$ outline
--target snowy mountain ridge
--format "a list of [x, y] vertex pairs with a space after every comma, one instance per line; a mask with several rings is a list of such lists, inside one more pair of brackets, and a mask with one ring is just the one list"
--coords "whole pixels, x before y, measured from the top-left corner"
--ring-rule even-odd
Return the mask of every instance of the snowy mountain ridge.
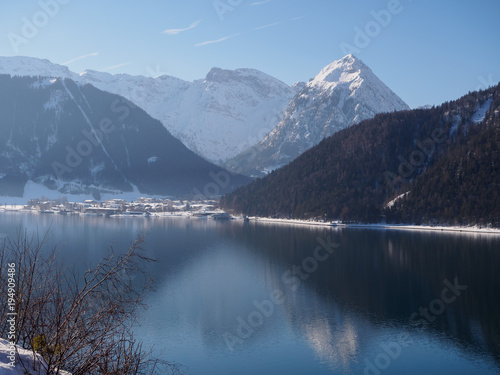
[[101, 90], [120, 95], [124, 97], [146, 111], [149, 115], [158, 120], [176, 137], [182, 141], [188, 148], [209, 160], [219, 162], [226, 160], [263, 139], [266, 134], [280, 121], [287, 105], [296, 93], [294, 89], [279, 80], [257, 70], [249, 69], [226, 70], [214, 67], [204, 79], [189, 82], [167, 75], [163, 75], [156, 78], [123, 74], [116, 74], [87, 70], [80, 74], [73, 73], [65, 66], [54, 64], [47, 60], [25, 57], [0, 57], [0, 74], [23, 76], [44, 76], [54, 78], [69, 78], [82, 85], [89, 83]]

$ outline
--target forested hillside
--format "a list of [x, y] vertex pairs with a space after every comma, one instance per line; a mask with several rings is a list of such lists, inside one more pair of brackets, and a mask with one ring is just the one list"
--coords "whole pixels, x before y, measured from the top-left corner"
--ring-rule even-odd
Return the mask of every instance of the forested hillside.
[[461, 127], [452, 149], [440, 158], [418, 177], [411, 186], [411, 193], [397, 202], [387, 213], [388, 220], [398, 222], [440, 222], [462, 224], [490, 224], [500, 225], [500, 114], [498, 110], [500, 103], [498, 96], [491, 105], [497, 111], [491, 111], [485, 122], [475, 125]]
[[314, 218], [318, 219], [371, 222], [392, 221], [412, 222], [435, 221], [450, 223], [499, 223], [499, 174], [500, 156], [499, 152], [500, 96], [499, 85], [483, 91], [470, 93], [458, 100], [437, 107], [377, 115], [374, 119], [368, 120], [334, 134], [284, 167], [224, 197], [221, 201], [222, 207], [249, 215], [288, 218]]

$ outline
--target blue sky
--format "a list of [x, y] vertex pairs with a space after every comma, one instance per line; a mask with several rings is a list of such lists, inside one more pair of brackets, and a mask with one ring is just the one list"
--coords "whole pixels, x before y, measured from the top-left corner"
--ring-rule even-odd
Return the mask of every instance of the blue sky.
[[[291, 84], [299, 80], [306, 81], [314, 76], [327, 64], [342, 57], [349, 48], [361, 59], [392, 89], [412, 107], [455, 99], [471, 90], [497, 83], [500, 79], [500, 21], [500, 0], [457, 1], [399, 0], [308, 0], [145, 0], [141, 1], [95, 0], [51, 0], [29, 1], [3, 1], [0, 7], [0, 56], [22, 55], [48, 59], [59, 64], [65, 63], [75, 72], [91, 69], [119, 73], [149, 75], [168, 74], [187, 80], [201, 79], [214, 66], [228, 69], [255, 68]], [[34, 25], [35, 30], [26, 27], [26, 21]]]

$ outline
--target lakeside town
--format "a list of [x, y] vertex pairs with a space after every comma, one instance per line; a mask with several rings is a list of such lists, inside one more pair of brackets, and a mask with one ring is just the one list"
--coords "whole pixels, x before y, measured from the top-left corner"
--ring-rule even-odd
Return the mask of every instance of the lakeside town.
[[68, 201], [66, 198], [60, 198], [55, 200], [42, 197], [42, 198], [29, 200], [26, 205], [0, 205], [0, 211], [5, 211], [44, 214], [119, 217], [142, 216], [146, 217], [153, 216], [173, 216], [199, 218], [209, 218], [217, 220], [246, 219], [245, 217], [235, 217], [219, 209], [219, 203], [215, 200], [194, 201], [141, 197], [135, 201], [129, 202], [123, 199], [110, 199], [102, 202], [98, 202], [94, 200], [86, 200], [80, 203]]

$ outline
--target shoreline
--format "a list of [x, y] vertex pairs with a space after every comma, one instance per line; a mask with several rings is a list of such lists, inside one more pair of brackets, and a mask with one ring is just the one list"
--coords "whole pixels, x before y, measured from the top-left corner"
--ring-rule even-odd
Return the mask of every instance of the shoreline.
[[[474, 226], [462, 227], [458, 226], [428, 225], [400, 224], [385, 224], [381, 223], [375, 224], [365, 224], [355, 223], [349, 224], [337, 222], [322, 222], [309, 220], [291, 219], [280, 219], [260, 217], [248, 217], [248, 222], [290, 225], [298, 225], [314, 227], [360, 229], [385, 230], [395, 230], [449, 233], [462, 233], [479, 234], [500, 235], [500, 228], [490, 228]], [[146, 216], [142, 215], [118, 214], [107, 216], [111, 218], [139, 218], [143, 217], [150, 218], [172, 218], [201, 219], [196, 216], [196, 212], [180, 211], [170, 212], [152, 213]], [[0, 206], [0, 213], [13, 212], [25, 214], [46, 214], [36, 210], [25, 209], [25, 206], [17, 205], [10, 205], [8, 206]], [[72, 215], [87, 216], [105, 216], [101, 214], [81, 213], [73, 212]], [[230, 220], [243, 221], [242, 216], [231, 216]]]
[[466, 227], [452, 226], [439, 226], [423, 225], [401, 224], [349, 224], [325, 222], [320, 222], [304, 220], [288, 219], [279, 219], [255, 217], [250, 217], [249, 220], [254, 222], [273, 223], [277, 224], [294, 225], [320, 226], [332, 228], [344, 228], [363, 229], [386, 230], [424, 231], [435, 232], [467, 233], [482, 234], [500, 235], [500, 228], [482, 228], [475, 226]]

